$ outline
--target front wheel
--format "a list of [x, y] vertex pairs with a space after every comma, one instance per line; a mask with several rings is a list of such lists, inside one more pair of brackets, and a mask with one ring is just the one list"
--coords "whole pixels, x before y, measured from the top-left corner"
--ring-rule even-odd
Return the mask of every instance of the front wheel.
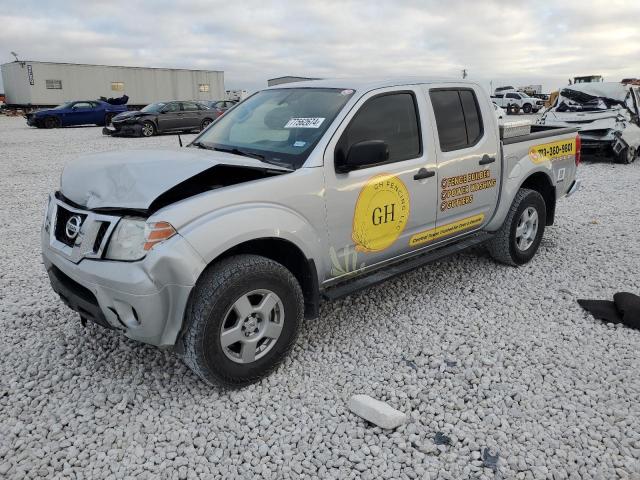
[[150, 137], [154, 135], [156, 133], [156, 129], [154, 124], [153, 123], [153, 122], [147, 120], [142, 123], [142, 136], [146, 137]]
[[491, 256], [499, 262], [514, 266], [522, 265], [530, 261], [537, 251], [545, 230], [546, 220], [546, 204], [541, 194], [536, 191], [523, 188], [518, 191], [505, 220], [502, 226], [487, 245]]
[[635, 148], [631, 147], [626, 147], [619, 152], [615, 157], [616, 163], [629, 164], [635, 161], [638, 152]]
[[527, 114], [531, 113], [532, 109], [532, 106], [529, 104], [525, 104], [523, 107], [523, 111], [526, 115]]
[[48, 129], [54, 128], [58, 128], [62, 125], [61, 124], [60, 120], [56, 117], [46, 117], [43, 122], [44, 127]]
[[223, 260], [209, 267], [203, 274], [194, 288], [185, 318], [187, 327], [183, 338], [185, 363], [200, 377], [208, 383], [239, 387], [256, 381], [269, 374], [283, 361], [295, 342], [303, 316], [303, 297], [299, 283], [289, 270], [279, 263], [258, 255], [238, 255]]

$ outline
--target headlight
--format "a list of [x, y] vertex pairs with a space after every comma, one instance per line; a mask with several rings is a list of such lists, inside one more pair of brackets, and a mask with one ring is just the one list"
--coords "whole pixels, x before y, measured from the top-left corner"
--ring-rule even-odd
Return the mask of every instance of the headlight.
[[43, 223], [43, 227], [47, 233], [50, 231], [52, 212], [52, 199], [50, 194], [48, 198], [44, 215]]
[[133, 218], [123, 218], [119, 222], [110, 239], [106, 254], [106, 258], [112, 260], [123, 260], [132, 261], [142, 259], [150, 249], [157, 244], [173, 236], [176, 232], [174, 228], [167, 222], [158, 222], [146, 223], [145, 219]]

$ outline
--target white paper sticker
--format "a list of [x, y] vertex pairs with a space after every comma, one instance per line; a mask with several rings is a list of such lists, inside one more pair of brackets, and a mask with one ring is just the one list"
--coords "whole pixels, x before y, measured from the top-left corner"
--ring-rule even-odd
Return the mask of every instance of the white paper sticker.
[[557, 175], [557, 181], [560, 182], [564, 180], [565, 176], [565, 168], [560, 168]]
[[291, 118], [283, 128], [319, 128], [325, 119], [326, 118]]
[[297, 141], [292, 145], [295, 147], [304, 147], [306, 144], [306, 142], [304, 141]]

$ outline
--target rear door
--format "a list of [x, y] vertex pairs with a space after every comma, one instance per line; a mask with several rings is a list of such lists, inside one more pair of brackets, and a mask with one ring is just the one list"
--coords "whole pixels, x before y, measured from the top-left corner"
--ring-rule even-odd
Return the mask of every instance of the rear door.
[[[325, 151], [324, 163], [326, 187], [325, 193], [330, 244], [328, 253], [331, 261], [330, 272], [325, 272], [326, 278], [346, 276], [354, 271], [373, 266], [415, 250], [423, 244], [414, 242], [414, 236], [435, 227], [437, 202], [437, 179], [435, 175], [436, 160], [428, 117], [423, 114], [427, 107], [419, 87], [407, 87], [400, 89], [381, 89], [365, 94], [352, 109], [334, 135]], [[345, 154], [356, 142], [385, 141], [389, 149], [389, 160], [381, 164], [364, 165], [358, 169], [343, 174], [336, 170], [336, 158]]]
[[204, 110], [200, 108], [195, 102], [181, 102], [182, 108], [181, 128], [186, 129], [199, 129], [201, 125], [203, 117]]
[[478, 86], [468, 85], [443, 88], [431, 88], [426, 92], [432, 107], [432, 114], [435, 121], [439, 202], [437, 217], [437, 226], [441, 234], [441, 238], [464, 234], [481, 227], [488, 222], [494, 212], [497, 200], [500, 176], [499, 139], [495, 117], [491, 103], [484, 101], [480, 102], [484, 95]]

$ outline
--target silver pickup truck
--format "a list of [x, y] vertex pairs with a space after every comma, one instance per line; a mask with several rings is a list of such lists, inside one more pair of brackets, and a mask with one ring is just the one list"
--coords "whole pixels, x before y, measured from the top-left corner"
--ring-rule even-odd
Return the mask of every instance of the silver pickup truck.
[[317, 317], [320, 298], [335, 299], [482, 242], [498, 261], [515, 266], [528, 262], [536, 253], [546, 226], [553, 224], [556, 201], [579, 188], [575, 178], [581, 149], [575, 129], [532, 126], [530, 132], [498, 126], [489, 96], [475, 82], [415, 80], [341, 80], [298, 83], [262, 90], [228, 111], [185, 148], [104, 153], [86, 156], [68, 165], [63, 171], [60, 190], [50, 195], [42, 230], [42, 252], [54, 291], [82, 318], [119, 331], [132, 339], [175, 350], [195, 372], [207, 382], [238, 386], [258, 380], [279, 365], [294, 344], [302, 319]]

